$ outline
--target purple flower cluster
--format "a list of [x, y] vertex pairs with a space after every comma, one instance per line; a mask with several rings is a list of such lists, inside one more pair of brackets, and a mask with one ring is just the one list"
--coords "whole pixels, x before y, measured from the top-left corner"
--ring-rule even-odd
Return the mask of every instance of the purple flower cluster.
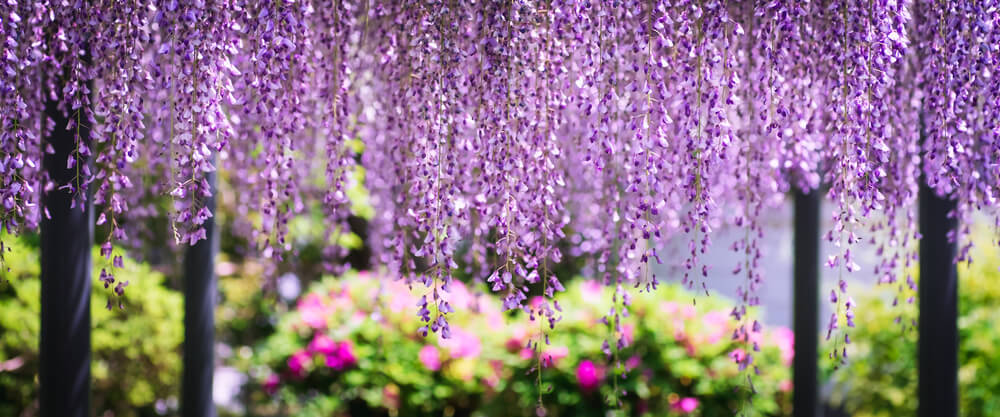
[[39, 136], [41, 125], [37, 114], [43, 111], [40, 80], [36, 78], [20, 77], [23, 73], [28, 72], [40, 65], [41, 54], [32, 45], [43, 24], [41, 12], [27, 5], [5, 4], [0, 12], [0, 40], [3, 44], [0, 60], [0, 118], [0, 196], [0, 228], [12, 233], [37, 227], [40, 212], [37, 203], [40, 182], [41, 148]]
[[[264, 257], [277, 261], [289, 250], [288, 225], [292, 218], [319, 210], [326, 217], [329, 266], [344, 253], [336, 244], [349, 216], [348, 188], [363, 180], [376, 210], [369, 229], [377, 260], [417, 287], [423, 331], [450, 336], [451, 281], [460, 264], [502, 296], [505, 309], [523, 309], [542, 328], [536, 348], [562, 315], [554, 296], [564, 288], [552, 268], [566, 256], [588, 258], [587, 273], [616, 288], [615, 305], [606, 318], [616, 351], [628, 343], [619, 325], [628, 313], [629, 289], [653, 290], [659, 282], [649, 265], [668, 241], [688, 241], [676, 267], [688, 288], [706, 289], [705, 280], [716, 275], [701, 259], [719, 228], [736, 227], [745, 231], [729, 248], [745, 256], [731, 273], [739, 277], [741, 305], [730, 313], [741, 324], [733, 337], [748, 343], [759, 329], [748, 308], [758, 303], [761, 215], [789, 190], [825, 188], [836, 208], [827, 238], [839, 248], [828, 260], [843, 275], [830, 300], [838, 306], [828, 325], [830, 335], [850, 327], [854, 311], [845, 276], [857, 270], [857, 245], [872, 245], [882, 257], [875, 270], [880, 282], [893, 283], [915, 257], [915, 200], [921, 177], [940, 194], [958, 200], [956, 239], [964, 239], [960, 259], [968, 259], [968, 235], [972, 212], [983, 209], [1000, 226], [1000, 76], [1000, 10], [996, 1], [865, 0], [740, 2], [719, 0], [359, 1], [139, 0], [111, 1], [0, 1], [0, 205], [0, 225], [11, 233], [34, 228], [45, 211], [37, 204], [41, 192], [71, 192], [81, 202], [89, 188], [98, 207], [97, 222], [109, 230], [102, 251], [109, 264], [101, 278], [111, 288], [119, 258], [113, 245], [141, 237], [147, 216], [168, 215], [176, 242], [193, 243], [206, 236], [208, 174], [217, 170], [238, 189], [236, 227]], [[89, 145], [77, 138], [77, 150], [66, 164], [79, 174], [67, 184], [56, 184], [38, 170], [51, 124], [43, 115], [49, 101], [70, 119], [70, 129], [89, 126], [94, 138]], [[158, 198], [170, 198], [170, 212], [157, 214]], [[534, 290], [545, 295], [539, 303], [527, 302]], [[92, 154], [93, 165], [76, 162]]]
[[958, 201], [959, 228], [952, 237], [963, 240], [958, 260], [970, 261], [971, 242], [967, 237], [970, 232], [971, 214], [977, 210], [983, 210], [992, 215], [996, 225], [1000, 225], [998, 214], [1000, 191], [1000, 89], [1000, 78], [997, 73], [1000, 68], [1000, 12], [996, 1], [981, 2], [951, 2], [944, 4], [918, 4], [918, 54], [915, 60], [916, 77], [922, 85], [923, 116], [927, 134], [922, 146], [924, 153], [923, 174], [928, 184], [940, 194], [954, 196]]

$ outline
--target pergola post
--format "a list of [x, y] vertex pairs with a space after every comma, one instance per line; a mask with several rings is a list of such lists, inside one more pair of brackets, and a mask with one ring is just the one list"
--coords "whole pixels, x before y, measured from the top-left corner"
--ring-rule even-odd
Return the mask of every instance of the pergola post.
[[[57, 187], [41, 194], [42, 213], [40, 226], [41, 323], [39, 345], [39, 395], [40, 415], [44, 417], [88, 417], [90, 413], [90, 389], [91, 317], [90, 313], [91, 281], [91, 250], [93, 239], [93, 211], [89, 193], [85, 185], [72, 193], [58, 186], [73, 183], [78, 176], [78, 170], [89, 164], [89, 156], [77, 153], [77, 133], [82, 143], [89, 143], [89, 130], [86, 124], [80, 124], [71, 130], [67, 130], [68, 120], [51, 100], [46, 106], [46, 116], [56, 123], [50, 135], [44, 138], [42, 146], [51, 145], [54, 153], [43, 152], [42, 168]], [[83, 204], [72, 208], [72, 201], [80, 195], [75, 193], [82, 193]], [[75, 157], [75, 166], [69, 167], [68, 160]]]
[[216, 415], [213, 400], [214, 346], [214, 312], [216, 305], [216, 280], [214, 272], [214, 261], [218, 246], [218, 239], [214, 215], [216, 211], [216, 174], [213, 172], [207, 175], [213, 196], [206, 200], [206, 207], [214, 214], [203, 225], [206, 230], [206, 238], [187, 248], [184, 259], [184, 271], [183, 284], [185, 312], [184, 317], [183, 370], [181, 405], [182, 417], [212, 417]]
[[958, 312], [958, 279], [955, 261], [957, 245], [948, 239], [948, 232], [956, 229], [957, 220], [949, 215], [956, 207], [956, 201], [939, 197], [929, 187], [922, 183], [919, 194], [919, 229], [922, 236], [919, 245], [919, 261], [920, 277], [918, 293], [919, 297], [918, 350], [918, 416], [923, 417], [945, 417], [958, 415], [958, 332], [957, 328]]
[[806, 194], [797, 189], [794, 193], [794, 233], [793, 317], [795, 355], [793, 359], [793, 417], [814, 417], [819, 415], [818, 390], [818, 334], [819, 284], [819, 219], [821, 191], [815, 189]]

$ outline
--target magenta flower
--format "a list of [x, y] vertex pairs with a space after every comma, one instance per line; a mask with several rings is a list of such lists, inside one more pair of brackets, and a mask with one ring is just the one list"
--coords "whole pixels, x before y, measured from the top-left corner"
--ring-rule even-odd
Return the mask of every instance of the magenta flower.
[[297, 309], [298, 309], [303, 322], [314, 329], [324, 329], [327, 325], [327, 318], [329, 311], [320, 295], [315, 293], [310, 293], [298, 303]]
[[697, 398], [691, 397], [685, 397], [676, 402], [671, 405], [671, 407], [674, 411], [678, 411], [684, 413], [690, 413], [697, 409], [699, 402]]
[[602, 376], [602, 372], [596, 367], [594, 363], [589, 360], [584, 360], [579, 363], [576, 373], [579, 385], [582, 391], [587, 392], [591, 392], [599, 386]]
[[292, 355], [287, 362], [288, 367], [294, 377], [301, 378], [305, 376], [306, 368], [311, 359], [311, 355], [306, 350], [300, 350]]
[[353, 351], [353, 344], [348, 340], [338, 343], [338, 355], [343, 359], [345, 364], [349, 366], [352, 366], [357, 363], [356, 357]]
[[334, 351], [326, 356], [326, 366], [335, 370], [340, 371], [355, 365], [357, 361], [353, 351], [353, 345], [348, 341], [343, 341], [336, 344], [336, 347]]
[[263, 387], [264, 391], [269, 395], [273, 395], [277, 390], [278, 386], [280, 382], [280, 379], [277, 374], [270, 374], [265, 381]]
[[333, 354], [337, 349], [337, 344], [331, 338], [324, 334], [317, 334], [309, 344], [307, 349], [311, 352], [327, 355]]
[[327, 367], [339, 371], [346, 367], [342, 359], [337, 355], [328, 355], [325, 359], [325, 363]]
[[681, 307], [675, 302], [669, 301], [664, 301], [660, 304], [660, 308], [663, 313], [671, 314], [675, 314]]
[[418, 357], [421, 363], [428, 369], [432, 371], [438, 371], [441, 365], [439, 352], [434, 346], [426, 345], [419, 351]]

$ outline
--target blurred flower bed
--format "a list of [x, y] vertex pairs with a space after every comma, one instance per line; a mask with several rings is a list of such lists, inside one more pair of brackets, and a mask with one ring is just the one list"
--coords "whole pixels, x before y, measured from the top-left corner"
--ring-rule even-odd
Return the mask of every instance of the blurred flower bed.
[[[898, 286], [887, 286], [864, 292], [859, 299], [856, 321], [857, 327], [852, 330], [851, 359], [845, 367], [834, 371], [829, 361], [823, 361], [834, 382], [832, 400], [855, 417], [885, 417], [916, 414], [918, 405], [917, 388], [917, 331], [913, 326], [918, 302], [913, 292], [906, 292], [893, 307], [898, 292]], [[979, 237], [973, 257], [976, 261], [971, 265], [962, 264], [959, 268], [959, 387], [961, 416], [982, 417], [1000, 415], [1000, 345], [1000, 332], [996, 329], [1000, 320], [1000, 258], [996, 253], [996, 247], [984, 236]], [[909, 295], [914, 295], [913, 304], [905, 302]]]
[[[538, 398], [538, 375], [529, 371], [539, 362], [527, 345], [541, 329], [521, 313], [502, 313], [495, 298], [456, 282], [451, 303], [465, 307], [454, 314], [453, 338], [445, 341], [417, 335], [416, 295], [394, 279], [362, 272], [302, 284], [293, 276], [278, 277], [274, 291], [262, 291], [264, 268], [250, 260], [231, 261], [221, 253], [217, 327], [222, 363], [250, 377], [240, 393], [238, 412], [220, 409], [221, 415], [375, 416], [534, 416]], [[630, 371], [618, 381], [625, 415], [731, 415], [733, 409], [745, 404], [746, 373], [740, 373], [731, 358], [747, 348], [732, 341], [731, 301], [717, 296], [697, 297], [675, 286], [665, 285], [652, 294], [636, 294], [624, 329], [632, 342], [620, 359]], [[124, 311], [105, 308], [109, 291], [95, 278], [93, 290], [93, 409], [101, 416], [175, 415], [179, 388], [182, 300], [158, 272], [128, 258], [115, 275], [130, 282]], [[901, 326], [915, 316], [915, 307], [900, 299], [897, 307], [891, 306], [897, 287], [888, 287], [860, 295], [849, 363], [829, 376], [835, 383], [832, 399], [856, 417], [911, 415], [916, 411], [916, 333]], [[550, 334], [542, 380], [547, 416], [603, 416], [608, 414], [607, 398], [614, 384], [602, 346], [608, 330], [599, 320], [611, 305], [605, 288], [577, 278], [559, 298], [565, 317]], [[0, 288], [0, 415], [29, 416], [36, 415], [39, 305], [37, 237], [5, 238], [6, 251]], [[986, 252], [996, 249], [982, 242], [975, 265], [960, 268], [960, 391], [963, 416], [1000, 416], [1000, 334], [994, 324], [1000, 320], [1000, 257]], [[789, 330], [775, 327], [764, 336], [756, 361], [762, 376], [753, 378], [755, 394], [750, 414], [785, 415], [790, 409], [792, 336]], [[94, 248], [94, 275], [107, 263]]]
[[[538, 402], [538, 375], [531, 370], [540, 362], [527, 342], [537, 339], [541, 327], [522, 313], [502, 313], [496, 299], [455, 282], [449, 299], [459, 312], [452, 314], [452, 338], [445, 340], [417, 335], [420, 324], [415, 312], [419, 297], [400, 281], [363, 272], [315, 282], [290, 311], [281, 315], [273, 335], [256, 347], [243, 363], [256, 382], [247, 388], [255, 414], [317, 416], [345, 415], [406, 416], [433, 415], [458, 416], [535, 416]], [[775, 328], [758, 341], [761, 350], [755, 360], [762, 377], [753, 376], [753, 404], [745, 401], [750, 371], [740, 372], [732, 358], [751, 348], [733, 341], [732, 303], [720, 297], [699, 298], [675, 286], [665, 285], [654, 293], [635, 295], [624, 330], [632, 345], [620, 353], [628, 372], [617, 381], [624, 415], [729, 415], [744, 405], [752, 410], [749, 415], [786, 415], [790, 409], [792, 334], [788, 329]], [[603, 286], [576, 279], [559, 299], [565, 316], [549, 334], [551, 343], [543, 346], [543, 399], [547, 416], [605, 416], [611, 408], [606, 405], [615, 383], [602, 347], [609, 328], [599, 320], [610, 307], [610, 295]]]
[[[116, 268], [115, 273], [119, 280], [129, 281], [123, 311], [115, 304], [111, 310], [107, 308], [109, 289], [95, 278], [93, 282], [91, 308], [92, 380], [92, 415], [124, 417], [164, 414], [176, 411], [181, 369], [181, 345], [183, 338], [183, 302], [181, 294], [164, 287], [164, 276], [147, 266], [126, 258], [121, 268]], [[38, 349], [40, 325], [40, 289], [38, 252], [36, 236], [14, 237], [1, 235], [8, 250], [4, 255], [0, 283], [0, 416], [32, 416], [38, 413], [37, 394]], [[95, 246], [92, 254], [93, 276], [97, 277], [101, 269], [110, 263]]]

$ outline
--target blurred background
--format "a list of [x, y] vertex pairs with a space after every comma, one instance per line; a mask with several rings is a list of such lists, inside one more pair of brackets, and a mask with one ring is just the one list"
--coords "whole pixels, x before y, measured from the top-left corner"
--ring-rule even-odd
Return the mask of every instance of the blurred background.
[[[520, 311], [502, 312], [498, 300], [479, 282], [466, 276], [452, 289], [452, 338], [418, 336], [417, 296], [397, 278], [369, 265], [365, 227], [372, 214], [360, 169], [352, 178], [352, 233], [337, 237], [352, 268], [335, 275], [326, 273], [322, 214], [294, 219], [291, 228], [292, 255], [279, 265], [261, 263], [235, 231], [239, 210], [234, 191], [221, 180], [219, 213], [221, 250], [217, 258], [216, 364], [213, 396], [221, 416], [542, 416], [561, 416], [604, 416], [617, 408], [620, 415], [691, 416], [732, 415], [732, 410], [745, 410], [747, 415], [787, 416], [791, 409], [791, 362], [795, 353], [792, 330], [792, 213], [790, 201], [764, 218], [762, 305], [757, 312], [764, 324], [754, 361], [758, 372], [738, 369], [737, 359], [754, 347], [731, 340], [737, 324], [731, 316], [738, 281], [729, 271], [743, 258], [724, 243], [740, 238], [722, 231], [704, 262], [713, 267], [707, 296], [686, 291], [677, 284], [676, 259], [666, 258], [657, 273], [665, 283], [654, 293], [633, 292], [633, 304], [623, 330], [631, 345], [620, 353], [627, 372], [613, 374], [604, 344], [612, 329], [602, 319], [612, 304], [609, 290], [587, 279], [583, 260], [565, 259], [558, 272], [568, 290], [558, 298], [564, 317], [553, 330]], [[109, 292], [95, 278], [92, 304], [93, 404], [95, 416], [173, 416], [179, 411], [183, 306], [180, 269], [182, 252], [169, 239], [167, 222], [151, 222], [146, 242], [164, 241], [133, 249], [116, 276], [131, 283], [122, 306], [107, 309]], [[848, 365], [839, 367], [823, 353], [819, 358], [825, 403], [843, 416], [914, 415], [916, 408], [916, 304], [899, 298], [899, 288], [875, 285], [870, 273], [876, 255], [870, 251], [858, 255], [862, 271], [852, 275], [850, 286], [858, 305]], [[38, 236], [5, 237], [4, 269], [0, 281], [0, 416], [32, 416], [37, 414], [39, 312]], [[1000, 336], [1000, 256], [985, 229], [977, 232], [976, 264], [960, 266], [960, 391], [963, 416], [1000, 416]], [[551, 343], [542, 347], [541, 357], [527, 345], [546, 331]], [[823, 270], [822, 294], [836, 285], [836, 272]], [[95, 276], [105, 264], [96, 247], [93, 255]], [[829, 306], [822, 302], [821, 319], [829, 316]], [[824, 257], [834, 249], [824, 245]]]

